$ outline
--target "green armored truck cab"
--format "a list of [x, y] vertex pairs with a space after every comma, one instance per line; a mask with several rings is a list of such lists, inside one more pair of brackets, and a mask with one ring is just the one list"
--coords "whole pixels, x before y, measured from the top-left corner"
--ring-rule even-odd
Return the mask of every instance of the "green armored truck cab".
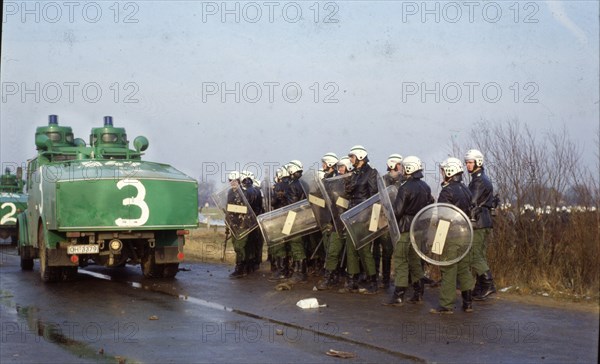
[[34, 258], [39, 258], [41, 279], [45, 282], [67, 280], [74, 276], [78, 267], [94, 264], [110, 267], [141, 264], [143, 276], [171, 278], [177, 275], [179, 264], [184, 258], [183, 248], [189, 229], [198, 226], [198, 182], [169, 165], [141, 160], [142, 153], [149, 145], [148, 140], [141, 136], [133, 140], [134, 149], [129, 149], [129, 143], [125, 129], [114, 127], [112, 117], [105, 117], [103, 126], [92, 129], [88, 146], [83, 139], [75, 139], [71, 127], [59, 126], [57, 116], [50, 115], [48, 126], [37, 127], [35, 139], [38, 156], [28, 162], [26, 189], [28, 195], [27, 210], [18, 216], [19, 248], [22, 270], [32, 270]]

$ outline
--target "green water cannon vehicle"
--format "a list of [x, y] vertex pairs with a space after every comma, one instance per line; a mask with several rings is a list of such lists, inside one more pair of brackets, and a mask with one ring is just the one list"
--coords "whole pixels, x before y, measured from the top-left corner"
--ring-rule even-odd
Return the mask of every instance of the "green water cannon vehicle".
[[148, 140], [141, 136], [134, 139], [131, 150], [125, 129], [114, 126], [112, 116], [105, 117], [103, 126], [92, 129], [88, 146], [83, 139], [75, 138], [70, 127], [59, 125], [57, 116], [50, 115], [48, 125], [36, 128], [35, 143], [38, 155], [28, 162], [26, 189], [28, 194], [27, 209], [18, 216], [19, 241], [18, 245], [22, 270], [32, 270], [34, 259], [39, 258], [41, 279], [45, 282], [67, 280], [73, 277], [79, 267], [94, 264], [110, 267], [121, 267], [127, 264], [141, 265], [144, 276], [155, 278], [171, 278], [175, 276], [184, 257], [185, 236], [198, 225], [198, 182], [170, 165], [141, 160], [143, 153], [149, 146]]

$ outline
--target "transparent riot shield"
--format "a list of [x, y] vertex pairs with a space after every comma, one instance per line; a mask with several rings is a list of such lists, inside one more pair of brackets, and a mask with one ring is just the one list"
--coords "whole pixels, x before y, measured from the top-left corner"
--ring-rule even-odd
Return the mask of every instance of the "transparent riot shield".
[[265, 178], [261, 184], [261, 190], [263, 198], [263, 203], [265, 213], [266, 212], [272, 211], [272, 201], [273, 189], [273, 185], [269, 177]]
[[345, 190], [346, 183], [352, 175], [350, 173], [346, 174], [333, 177], [319, 180], [319, 187], [323, 196], [325, 197], [326, 203], [331, 215], [336, 232], [341, 234], [344, 230], [345, 227], [340, 218], [341, 214], [348, 210], [349, 202]]
[[377, 184], [380, 192], [347, 211], [343, 213], [340, 217], [357, 250], [360, 249], [389, 230], [391, 240], [395, 245], [399, 239], [400, 235], [398, 226], [394, 216], [391, 200], [396, 198], [397, 193], [397, 186], [391, 186], [385, 187], [382, 178], [378, 177]]
[[331, 223], [332, 219], [331, 213], [327, 205], [325, 196], [319, 186], [320, 177], [318, 171], [312, 169], [302, 176], [301, 181], [318, 225], [320, 229], [323, 229], [326, 225]]
[[311, 205], [308, 201], [305, 199], [300, 201], [260, 215], [257, 218], [261, 231], [265, 240], [269, 246], [275, 246], [295, 237], [307, 235], [319, 230]]
[[456, 263], [465, 257], [472, 245], [473, 233], [471, 222], [464, 212], [454, 205], [443, 203], [436, 203], [427, 206], [417, 213], [412, 222], [410, 229], [410, 239], [413, 247], [419, 256], [428, 262], [435, 265], [444, 266], [450, 265]]
[[226, 224], [235, 239], [242, 239], [258, 226], [256, 215], [255, 215], [243, 193], [242, 189], [238, 186], [234, 187], [228, 186], [219, 192], [214, 194], [211, 196], [216, 206], [224, 212]]

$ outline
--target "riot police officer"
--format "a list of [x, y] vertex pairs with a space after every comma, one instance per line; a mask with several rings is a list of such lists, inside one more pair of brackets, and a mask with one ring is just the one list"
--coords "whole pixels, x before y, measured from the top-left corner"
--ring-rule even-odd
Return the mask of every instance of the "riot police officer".
[[[388, 231], [379, 238], [375, 239], [373, 247], [373, 255], [375, 263], [376, 275], [379, 276], [381, 266], [382, 286], [386, 289], [390, 287], [391, 263], [393, 252], [393, 245]], [[400, 186], [401, 178], [402, 174], [400, 173], [402, 157], [400, 154], [391, 154], [386, 161], [387, 169], [387, 173], [383, 176], [383, 180], [386, 187], [391, 185]]]
[[394, 212], [398, 221], [401, 237], [394, 252], [395, 282], [395, 289], [390, 300], [384, 303], [390, 305], [402, 305], [405, 301], [404, 297], [408, 284], [411, 283], [414, 291], [413, 297], [408, 301], [414, 303], [422, 301], [424, 291], [423, 276], [424, 276], [420, 258], [411, 246], [409, 233], [411, 224], [414, 217], [422, 208], [434, 202], [430, 187], [423, 180], [423, 168], [421, 160], [415, 156], [408, 156], [401, 161], [403, 173], [405, 179], [400, 186], [394, 205]]
[[469, 185], [469, 189], [472, 194], [470, 213], [470, 217], [473, 222], [474, 235], [473, 239], [471, 268], [476, 275], [476, 283], [473, 293], [474, 300], [484, 300], [490, 295], [496, 292], [496, 290], [491, 272], [487, 262], [487, 245], [489, 236], [492, 231], [493, 223], [490, 210], [493, 206], [494, 197], [493, 190], [493, 186], [490, 180], [484, 172], [484, 155], [478, 150], [472, 149], [467, 151], [464, 158], [466, 166], [471, 178]]
[[[302, 237], [296, 237], [285, 243], [289, 246], [289, 250], [292, 258], [292, 273], [289, 279], [290, 283], [295, 283], [306, 282], [307, 278], [307, 263], [305, 249]], [[287, 165], [287, 170], [291, 177], [286, 195], [288, 204], [291, 204], [306, 199], [306, 195], [300, 181], [303, 171], [303, 164], [298, 160], [292, 160]]]
[[[232, 278], [241, 278], [247, 275], [247, 271], [246, 267], [248, 262], [247, 247], [248, 237], [246, 236], [240, 239], [233, 239], [232, 243], [236, 254], [236, 262], [234, 270], [229, 277]], [[244, 198], [239, 192], [241, 184], [241, 174], [237, 171], [233, 171], [229, 173], [228, 178], [230, 184], [232, 188], [228, 191], [227, 198], [227, 203], [234, 205], [245, 205]], [[237, 227], [242, 227], [246, 224], [245, 219], [245, 215], [236, 213], [230, 213], [228, 220], [230, 224], [233, 224]]]
[[[325, 273], [323, 278], [317, 283], [317, 289], [322, 290], [330, 289], [338, 283], [339, 276], [337, 271], [339, 267], [339, 259], [343, 248], [344, 240], [337, 231], [336, 232], [333, 226], [333, 221], [331, 221], [323, 231], [323, 236], [327, 241], [326, 248]], [[340, 162], [335, 153], [327, 153], [322, 158], [323, 178], [331, 178], [338, 175], [338, 163]]]
[[386, 162], [387, 168], [387, 173], [383, 177], [384, 182], [386, 186], [394, 185], [399, 188], [403, 179], [403, 176], [401, 172], [401, 164], [403, 157], [399, 154], [393, 154], [388, 157]]
[[[273, 211], [289, 204], [288, 199], [290, 182], [291, 178], [286, 165], [284, 165], [277, 170], [275, 178], [275, 183], [273, 187], [273, 197], [271, 202]], [[280, 244], [268, 248], [273, 259], [274, 269], [269, 279], [269, 280], [274, 281], [284, 279], [289, 276], [290, 272], [288, 253], [288, 244]]]
[[[472, 312], [472, 290], [474, 282], [473, 277], [470, 271], [471, 259], [469, 252], [465, 257], [458, 262], [448, 266], [441, 266], [440, 269], [442, 277], [439, 300], [439, 307], [430, 311], [432, 313], [452, 313], [456, 294], [456, 286], [457, 280], [460, 287], [463, 301], [462, 306], [463, 311], [468, 312]], [[461, 161], [452, 157], [445, 160], [440, 164], [440, 168], [443, 180], [442, 187], [438, 199], [438, 203], [446, 203], [454, 205], [463, 211], [468, 216], [470, 209], [471, 199], [472, 195], [468, 188], [462, 183], [462, 177], [464, 170]]]
[[[255, 214], [257, 216], [263, 213], [264, 209], [261, 189], [256, 187], [256, 180], [253, 173], [249, 171], [240, 171], [241, 186], [245, 196], [251, 208]], [[246, 268], [249, 273], [258, 269], [262, 260], [262, 236], [259, 229], [255, 229], [249, 233], [246, 246], [246, 254], [247, 264]]]
[[[349, 180], [346, 186], [346, 192], [349, 199], [349, 210], [379, 192], [378, 191], [377, 178], [379, 178], [377, 171], [369, 165], [368, 153], [366, 149], [360, 145], [353, 146], [348, 155], [353, 167], [352, 176]], [[375, 265], [370, 243], [357, 250], [349, 235], [346, 239], [346, 247], [347, 269], [349, 280], [343, 292], [359, 292], [358, 277], [360, 270], [359, 257], [369, 281], [365, 294], [376, 294], [378, 289]]]

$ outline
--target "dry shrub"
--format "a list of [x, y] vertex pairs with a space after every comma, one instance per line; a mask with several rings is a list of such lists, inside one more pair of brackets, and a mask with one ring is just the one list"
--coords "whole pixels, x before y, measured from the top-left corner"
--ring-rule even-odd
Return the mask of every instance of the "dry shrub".
[[600, 267], [598, 263], [600, 256], [599, 228], [600, 214], [596, 212], [561, 213], [537, 215], [522, 215], [515, 219], [503, 215], [496, 217], [493, 237], [488, 248], [488, 260], [499, 286], [515, 286], [526, 287], [534, 292], [544, 292], [554, 295], [569, 295], [598, 297]]

